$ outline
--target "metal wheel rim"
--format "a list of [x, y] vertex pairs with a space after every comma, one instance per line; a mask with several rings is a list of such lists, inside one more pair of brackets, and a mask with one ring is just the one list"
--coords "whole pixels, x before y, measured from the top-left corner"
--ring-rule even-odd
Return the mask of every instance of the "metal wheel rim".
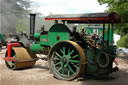
[[[5, 61], [6, 66], [10, 69], [11, 69], [15, 68], [16, 64], [16, 62], [12, 61]], [[14, 50], [10, 50], [13, 51], [11, 53], [11, 57], [17, 58], [16, 57]], [[7, 53], [6, 51], [5, 57], [9, 57], [7, 55]]]
[[[49, 61], [50, 67], [55, 77], [59, 78], [57, 79], [66, 80], [72, 80], [76, 78], [80, 75], [84, 68], [85, 59], [85, 55], [83, 49], [76, 43], [72, 41], [64, 41], [60, 42], [54, 45], [51, 50], [49, 56]], [[65, 61], [66, 59], [66, 63]]]

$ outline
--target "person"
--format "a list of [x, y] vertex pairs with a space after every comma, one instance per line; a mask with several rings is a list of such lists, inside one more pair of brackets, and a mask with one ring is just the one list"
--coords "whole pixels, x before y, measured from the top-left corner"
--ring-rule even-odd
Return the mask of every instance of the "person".
[[44, 30], [45, 32], [45, 28], [44, 24], [41, 28], [42, 33]]
[[86, 32], [84, 28], [83, 28], [81, 32], [82, 35], [85, 35]]
[[115, 57], [114, 62], [116, 66], [114, 67], [113, 67], [112, 71], [115, 72], [119, 70], [118, 65], [118, 59], [116, 58]]
[[100, 32], [98, 35], [99, 36], [98, 45], [100, 45], [101, 47], [103, 39], [103, 33], [101, 29]]
[[76, 32], [77, 27], [75, 26], [73, 26], [73, 32]]

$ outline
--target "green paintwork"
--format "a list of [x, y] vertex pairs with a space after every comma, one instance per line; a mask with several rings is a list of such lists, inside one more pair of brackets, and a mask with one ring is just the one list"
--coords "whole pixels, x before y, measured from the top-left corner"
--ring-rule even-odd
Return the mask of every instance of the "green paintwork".
[[[109, 33], [109, 43], [113, 43], [113, 32], [112, 28], [110, 28]], [[105, 34], [104, 37], [105, 35], [104, 39], [107, 40], [108, 40], [108, 29], [105, 30]]]
[[0, 34], [0, 41], [2, 44], [2, 45], [6, 46], [7, 44], [7, 42], [6, 42], [4, 37], [3, 34]]
[[[98, 59], [100, 58], [98, 58], [101, 54], [102, 53], [105, 51], [102, 49], [96, 49], [95, 53], [94, 50], [95, 49], [87, 49], [86, 53], [87, 55], [86, 54], [87, 58], [87, 62], [88, 62], [86, 69], [87, 68], [85, 72], [87, 72], [89, 74], [97, 74], [95, 75], [102, 74], [107, 74], [111, 72], [112, 66], [111, 67], [112, 63], [113, 62], [109, 62], [109, 64], [105, 67], [100, 67], [98, 63]], [[108, 56], [111, 61], [115, 56]], [[100, 63], [105, 63], [105, 61], [100, 61]]]
[[0, 41], [3, 41], [3, 36], [4, 35], [0, 34]]
[[40, 45], [50, 46], [49, 45], [48, 40], [47, 36], [48, 37], [47, 35], [41, 35], [40, 38]]
[[96, 72], [98, 68], [96, 62], [96, 60], [99, 55], [100, 50], [99, 52], [97, 49], [97, 53], [96, 51], [94, 55], [94, 50], [92, 49], [88, 49], [86, 55], [87, 53], [87, 63], [88, 61], [87, 68], [87, 72], [90, 73], [95, 73]]
[[43, 50], [43, 47], [39, 44], [37, 44], [33, 43], [30, 48], [31, 51], [35, 52], [39, 52]]
[[35, 33], [34, 36], [34, 38], [39, 39], [40, 37], [40, 33]]
[[[70, 35], [68, 27], [63, 24], [57, 24], [53, 25], [50, 29], [48, 33], [48, 41], [50, 45], [51, 46], [52, 46], [56, 43], [60, 41], [69, 40]], [[57, 37], [59, 37], [58, 41], [57, 38]]]

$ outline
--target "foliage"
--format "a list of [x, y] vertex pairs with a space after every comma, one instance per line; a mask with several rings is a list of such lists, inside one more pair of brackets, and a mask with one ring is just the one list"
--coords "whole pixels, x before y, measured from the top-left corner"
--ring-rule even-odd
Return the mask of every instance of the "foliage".
[[121, 40], [117, 42], [117, 45], [120, 47], [124, 47], [128, 48], [128, 43], [127, 45], [128, 39], [128, 34], [125, 35], [120, 39]]
[[[108, 4], [108, 8], [109, 7], [107, 11], [111, 12], [115, 12], [118, 13], [121, 19], [121, 24], [115, 25], [115, 33], [120, 34], [121, 35], [121, 40], [120, 42], [122, 42], [127, 43], [125, 41], [121, 41], [123, 40], [127, 40], [126, 39], [127, 38], [128, 38], [128, 37], [127, 37], [125, 37], [126, 35], [127, 36], [128, 31], [128, 0], [98, 0], [98, 1], [101, 5], [104, 4]], [[123, 37], [123, 35], [125, 39], [122, 39]], [[117, 45], [119, 45], [123, 44], [121, 43], [119, 44]], [[124, 46], [126, 46], [125, 44]]]

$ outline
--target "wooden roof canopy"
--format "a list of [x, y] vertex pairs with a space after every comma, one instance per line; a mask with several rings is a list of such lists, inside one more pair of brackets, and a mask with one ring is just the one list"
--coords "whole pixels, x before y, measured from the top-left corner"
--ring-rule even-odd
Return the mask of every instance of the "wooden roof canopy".
[[120, 18], [117, 13], [113, 12], [109, 12], [111, 13], [95, 13], [81, 14], [53, 14], [46, 17], [45, 20], [58, 20], [67, 21], [67, 23], [96, 23], [100, 24], [105, 23], [114, 23], [112, 24], [116, 23], [120, 23]]

